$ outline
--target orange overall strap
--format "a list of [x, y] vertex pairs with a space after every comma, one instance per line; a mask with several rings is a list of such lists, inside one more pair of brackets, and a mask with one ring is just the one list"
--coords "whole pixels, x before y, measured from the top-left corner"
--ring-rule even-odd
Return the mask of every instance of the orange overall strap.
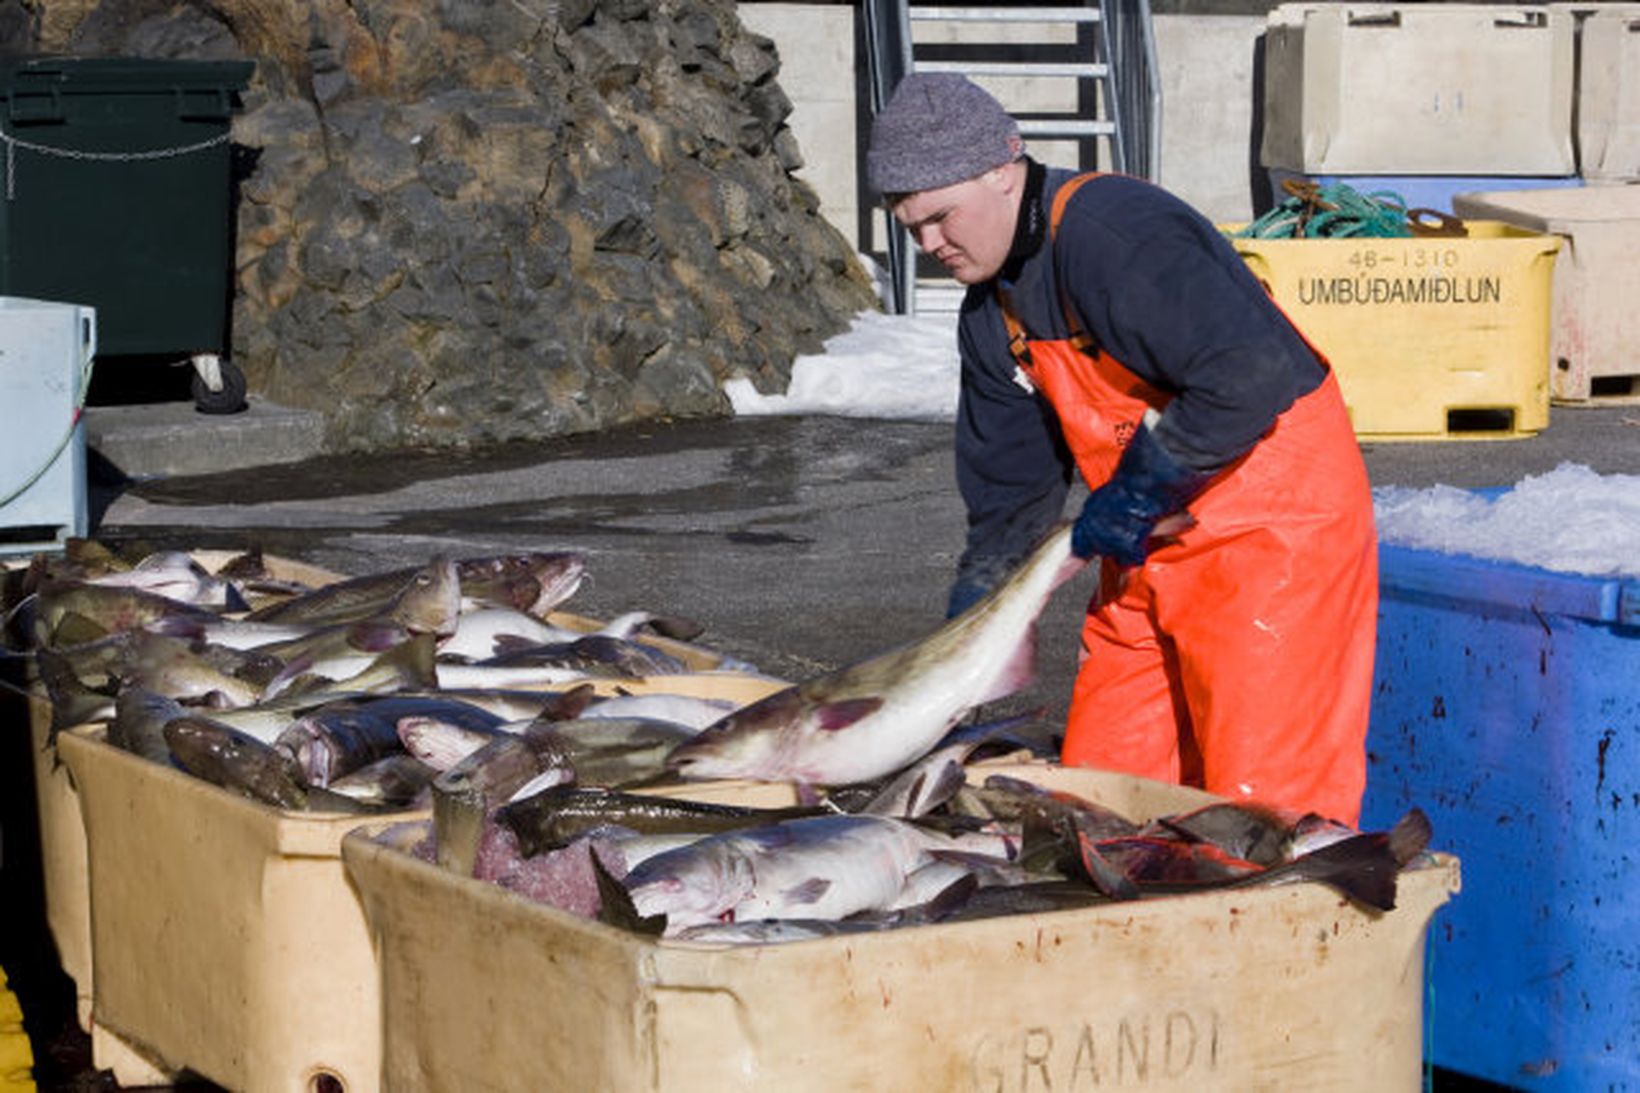
[[[1029, 337], [1012, 309], [1007, 293], [998, 285], [997, 293], [1003, 319], [1009, 338], [1009, 348], [1017, 363], [1030, 374], [1030, 358]], [[1050, 207], [1049, 235], [1050, 241], [1055, 238], [1070, 198], [1086, 183], [1101, 176], [1101, 172], [1086, 172], [1070, 179], [1057, 190]], [[1072, 309], [1062, 299], [1061, 308], [1070, 329], [1069, 340], [1080, 350], [1092, 342], [1081, 328]]]

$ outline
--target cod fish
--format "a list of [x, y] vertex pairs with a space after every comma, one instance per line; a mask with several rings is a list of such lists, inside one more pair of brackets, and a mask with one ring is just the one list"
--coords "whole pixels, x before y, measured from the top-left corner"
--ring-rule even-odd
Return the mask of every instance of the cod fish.
[[429, 697], [409, 697], [392, 695], [333, 701], [301, 716], [279, 735], [274, 744], [295, 757], [309, 785], [326, 786], [351, 772], [405, 749], [400, 736], [400, 722], [409, 718], [426, 718], [482, 731], [491, 730], [502, 723], [499, 716], [459, 701]]
[[385, 756], [330, 783], [329, 790], [375, 808], [388, 809], [424, 806], [430, 803], [431, 783], [439, 772], [407, 754], [399, 753]]
[[160, 551], [145, 557], [129, 570], [85, 578], [88, 583], [108, 587], [136, 588], [185, 603], [233, 612], [249, 610], [239, 591], [229, 582], [213, 575], [191, 556], [180, 551]]
[[44, 580], [34, 594], [13, 609], [31, 620], [26, 631], [32, 634], [36, 644], [57, 647], [78, 645], [105, 637], [110, 634], [151, 625], [161, 620], [185, 619], [204, 624], [219, 620], [221, 615], [209, 608], [188, 604], [138, 588], [109, 587], [74, 581]]
[[163, 727], [164, 739], [178, 765], [190, 774], [255, 801], [283, 809], [302, 809], [308, 806], [309, 794], [296, 761], [286, 752], [230, 727], [203, 717], [185, 716], [169, 720]]
[[889, 909], [901, 895], [909, 875], [927, 860], [931, 837], [909, 823], [885, 817], [835, 815], [796, 819], [712, 836], [640, 862], [622, 881], [638, 915], [645, 919], [665, 915], [667, 937], [705, 923], [781, 918], [837, 920], [860, 912]]
[[[512, 607], [543, 616], [576, 591], [585, 573], [585, 557], [572, 552], [543, 552], [464, 559], [454, 562], [460, 598]], [[370, 618], [386, 610], [420, 572], [415, 567], [343, 580], [250, 613], [248, 620], [262, 622], [348, 622]]]
[[115, 699], [115, 714], [108, 724], [106, 739], [108, 743], [163, 765], [173, 766], [173, 755], [164, 735], [164, 727], [169, 721], [185, 716], [190, 712], [172, 697], [132, 686], [121, 691]]
[[643, 835], [689, 834], [700, 837], [784, 820], [822, 814], [815, 808], [760, 808], [629, 793], [607, 788], [560, 784], [514, 800], [497, 809], [496, 820], [514, 834], [524, 855], [531, 856], [556, 848], [601, 828], [618, 827]]
[[974, 706], [1012, 694], [1030, 682], [1034, 673], [1035, 623], [1053, 591], [1085, 564], [1070, 552], [1070, 524], [1063, 523], [1001, 584], [986, 597], [923, 640], [783, 690], [728, 715], [673, 751], [667, 764], [686, 779], [739, 778], [821, 785], [867, 782], [893, 773], [927, 752]]

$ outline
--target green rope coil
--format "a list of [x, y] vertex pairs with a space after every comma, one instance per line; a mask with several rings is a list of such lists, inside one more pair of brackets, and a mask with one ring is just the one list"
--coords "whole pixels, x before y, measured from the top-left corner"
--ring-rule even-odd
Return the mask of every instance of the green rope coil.
[[1319, 184], [1289, 179], [1282, 185], [1288, 196], [1265, 214], [1233, 234], [1242, 238], [1406, 238], [1414, 234], [1408, 222], [1408, 209], [1405, 201], [1399, 194], [1386, 190], [1364, 194], [1343, 183]]

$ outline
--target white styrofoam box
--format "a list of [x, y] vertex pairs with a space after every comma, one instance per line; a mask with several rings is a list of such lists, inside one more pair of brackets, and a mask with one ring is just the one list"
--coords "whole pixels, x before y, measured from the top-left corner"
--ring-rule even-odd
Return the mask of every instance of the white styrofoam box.
[[1504, 221], [1531, 231], [1557, 234], [1565, 239], [1553, 271], [1550, 327], [1551, 397], [1565, 402], [1640, 402], [1640, 311], [1633, 306], [1640, 287], [1640, 185], [1600, 185], [1571, 190], [1462, 193], [1454, 198], [1454, 209], [1462, 216]]
[[1491, 4], [1381, 4], [1288, 3], [1270, 12], [1265, 37], [1262, 165], [1306, 172], [1361, 174], [1572, 175], [1577, 171], [1572, 141], [1573, 18], [1565, 9]]
[[1599, 180], [1640, 180], [1640, 4], [1617, 4], [1591, 13], [1581, 24], [1577, 129], [1580, 172], [1587, 178]]
[[88, 306], [15, 297], [0, 297], [0, 440], [0, 554], [30, 553], [57, 548], [70, 536], [84, 536], [87, 530], [84, 425], [79, 416], [89, 363], [95, 352], [95, 309]]

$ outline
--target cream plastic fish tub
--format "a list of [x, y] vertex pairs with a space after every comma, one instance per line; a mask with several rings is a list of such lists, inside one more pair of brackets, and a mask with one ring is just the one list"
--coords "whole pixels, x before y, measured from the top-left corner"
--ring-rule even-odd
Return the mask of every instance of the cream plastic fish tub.
[[[58, 752], [77, 786], [89, 869], [89, 950], [95, 986], [92, 1002], [93, 1031], [110, 1053], [96, 1064], [113, 1070], [123, 1085], [152, 1084], [186, 1068], [230, 1089], [247, 1091], [374, 1090], [378, 1087], [381, 1049], [379, 979], [365, 914], [340, 860], [343, 836], [366, 819], [358, 815], [303, 813], [268, 807], [109, 745], [100, 726], [84, 726], [60, 735]], [[781, 680], [723, 675], [714, 694], [745, 703], [787, 685]], [[422, 811], [379, 815], [370, 820], [407, 822], [428, 816]]]
[[[77, 1017], [81, 1027], [93, 1033], [97, 1066], [116, 1070], [126, 1084], [148, 1084], [161, 1075], [147, 1070], [92, 1024], [93, 974], [85, 829], [76, 788], [50, 740], [51, 706], [47, 700], [31, 697], [27, 701], [41, 849], [43, 891], [47, 922], [62, 968], [75, 983]], [[263, 560], [272, 576], [317, 587], [340, 579], [334, 572], [270, 555]], [[228, 551], [197, 551], [192, 556], [213, 573], [235, 556]]]
[[[1084, 909], [919, 927], [767, 946], [734, 947], [650, 940], [524, 900], [496, 886], [451, 874], [374, 838], [372, 825], [345, 837], [342, 855], [363, 899], [382, 974], [383, 1088], [395, 1090], [767, 1090], [914, 1089], [1015, 1091], [1070, 1088], [1416, 1090], [1420, 1085], [1425, 934], [1434, 911], [1459, 889], [1458, 862], [1447, 855], [1401, 875], [1396, 911], [1366, 912], [1316, 883], [1230, 890]], [[1194, 791], [1112, 774], [1034, 764], [1000, 769], [1082, 794], [1141, 819], [1181, 810], [1205, 800]], [[790, 803], [786, 789], [719, 786], [712, 796], [761, 803]]]
[[[41, 845], [43, 884], [47, 922], [63, 971], [75, 982], [77, 1019], [92, 1034], [95, 1064], [113, 1071], [124, 1085], [158, 1085], [169, 1073], [130, 1049], [108, 1025], [93, 1022], [93, 984], [92, 931], [85, 828], [78, 791], [50, 741], [51, 705], [40, 698], [27, 701]], [[646, 636], [647, 640], [682, 660], [689, 673], [668, 678], [593, 681], [600, 694], [623, 690], [633, 693], [663, 692], [750, 701], [785, 683], [722, 670], [723, 658], [715, 651], [693, 644]], [[316, 588], [344, 579], [341, 574], [294, 560], [270, 555], [263, 560], [271, 576]], [[603, 626], [601, 621], [568, 612], [554, 612], [551, 621], [572, 629], [591, 631]], [[236, 556], [230, 551], [200, 550], [191, 555], [213, 573]], [[197, 1065], [190, 1056], [171, 1061]], [[186, 798], [194, 806], [209, 810], [195, 798]], [[174, 1042], [166, 1038], [156, 1041], [162, 1045]], [[311, 823], [299, 816], [291, 822]]]

